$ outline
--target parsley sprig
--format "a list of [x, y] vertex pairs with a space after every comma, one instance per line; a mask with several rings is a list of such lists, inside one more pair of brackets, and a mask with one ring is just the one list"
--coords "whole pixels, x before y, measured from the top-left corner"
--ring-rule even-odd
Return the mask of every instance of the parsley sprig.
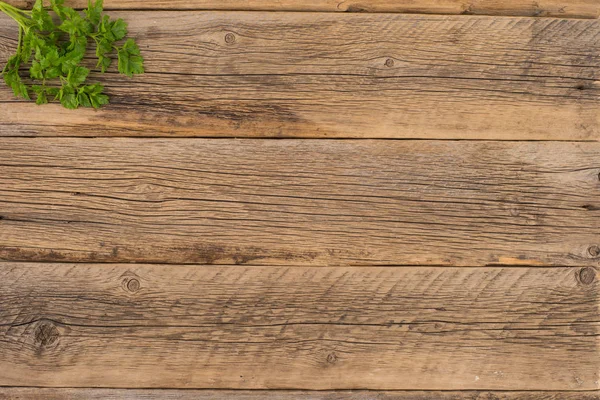
[[[118, 61], [118, 71], [129, 77], [144, 72], [143, 61], [139, 47], [133, 39], [127, 38], [127, 23], [120, 18], [115, 20], [103, 14], [103, 0], [88, 0], [88, 7], [82, 14], [69, 7], [64, 6], [64, 0], [52, 0], [49, 8], [44, 7], [42, 0], [36, 0], [32, 10], [21, 10], [0, 0], [0, 10], [12, 18], [19, 26], [17, 53], [10, 57], [1, 73], [7, 85], [11, 87], [15, 95], [29, 100], [35, 95], [36, 104], [45, 104], [52, 100], [59, 100], [63, 106], [69, 109], [75, 109], [80, 106], [98, 108], [108, 103], [110, 98], [104, 93], [104, 85], [87, 82], [91, 70], [82, 65], [89, 43], [95, 44], [95, 54], [98, 60], [96, 65], [103, 73], [109, 69], [116, 53]], [[23, 71], [28, 69], [29, 77], [22, 78]], [[49, 11], [53, 12], [57, 17], [50, 16]]]

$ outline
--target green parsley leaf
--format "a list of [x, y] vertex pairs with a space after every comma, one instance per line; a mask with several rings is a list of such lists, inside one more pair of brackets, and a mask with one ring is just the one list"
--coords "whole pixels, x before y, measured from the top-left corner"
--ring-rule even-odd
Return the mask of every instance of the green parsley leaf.
[[41, 31], [51, 31], [55, 27], [51, 17], [45, 8], [44, 8], [42, 0], [36, 0], [36, 1], [32, 10], [31, 19], [36, 23], [36, 27]]
[[115, 40], [120, 40], [124, 38], [127, 34], [128, 30], [127, 31], [127, 26], [128, 26], [126, 22], [120, 18], [111, 23], [110, 30]]
[[128, 39], [124, 44], [122, 48], [127, 51], [130, 55], [134, 55], [139, 56], [140, 54], [140, 50], [138, 46], [134, 40], [132, 39]]
[[74, 94], [66, 94], [60, 99], [61, 103], [65, 108], [70, 109], [77, 109], [79, 104], [77, 98], [78, 97]]
[[109, 102], [109, 97], [103, 94], [95, 94], [90, 96], [89, 95], [92, 106], [93, 107], [97, 109], [104, 105], [108, 104]]
[[46, 94], [50, 96], [54, 96], [54, 100], [58, 100], [60, 91], [60, 89], [55, 87], [48, 87], [50, 88], [46, 88]]
[[64, 86], [60, 89], [59, 96], [60, 101], [63, 106], [68, 109], [76, 109], [79, 104], [73, 87], [68, 85]]
[[74, 50], [69, 52], [68, 52], [63, 55], [60, 60], [61, 69], [62, 73], [67, 74], [71, 70], [75, 68], [83, 59], [84, 55]]
[[25, 34], [22, 40], [20, 52], [20, 58], [22, 63], [28, 63], [32, 55], [33, 50], [31, 46], [31, 42], [34, 34], [33, 29], [29, 29]]
[[85, 107], [92, 107], [92, 104], [88, 95], [84, 92], [80, 92], [79, 94], [78, 92], [77, 98], [78, 104]]
[[108, 40], [109, 39], [102, 39], [97, 43], [96, 54], [99, 57], [105, 56], [104, 55], [111, 52], [113, 48], [113, 42]]
[[33, 61], [32, 65], [30, 68], [30, 76], [35, 79], [43, 79], [44, 77], [43, 71], [42, 68], [41, 63], [37, 62], [38, 61]]
[[[75, 109], [80, 106], [98, 108], [108, 103], [109, 99], [102, 85], [88, 82], [90, 71], [86, 56], [90, 43], [96, 45], [97, 68], [104, 72], [109, 69], [115, 56], [118, 58], [118, 70], [125, 75], [130, 76], [144, 72], [143, 61], [139, 48], [133, 39], [127, 39], [127, 23], [122, 19], [113, 20], [107, 15], [103, 15], [103, 0], [88, 0], [88, 7], [82, 13], [64, 5], [64, 0], [50, 0], [50, 7], [44, 7], [43, 0], [36, 0], [30, 12], [22, 12], [0, 0], [0, 9], [19, 24], [18, 47], [16, 53], [8, 59], [2, 72], [4, 80], [17, 96], [30, 100], [30, 95], [35, 94], [35, 100], [38, 105], [57, 100], [66, 108]], [[25, 71], [28, 71], [28, 79], [24, 79]], [[120, 40], [125, 40], [122, 46]]]
[[85, 11], [87, 18], [92, 25], [98, 25], [101, 20], [102, 16], [103, 6], [103, 0], [98, 0], [94, 2], [92, 0], [88, 0], [88, 7]]
[[55, 66], [59, 65], [60, 59], [57, 48], [49, 48], [46, 53], [44, 57], [41, 61], [41, 67], [45, 69]]
[[61, 19], [65, 19], [66, 15], [65, 12], [65, 8], [67, 8], [63, 6], [64, 2], [64, 0], [51, 0], [51, 7], [52, 9]]
[[142, 74], [144, 71], [143, 64], [143, 60], [140, 55], [140, 51], [138, 46], [132, 39], [128, 39], [123, 46], [118, 52], [118, 69], [120, 73], [124, 74], [129, 77], [131, 77], [135, 74]]
[[4, 73], [4, 78], [5, 82], [11, 87], [16, 97], [22, 97], [28, 100], [30, 99], [27, 87], [22, 81], [18, 73], [18, 70], [14, 69]]
[[36, 104], [40, 105], [48, 103], [48, 101], [45, 88], [43, 86], [37, 85], [32, 85], [32, 89], [36, 94]]
[[88, 35], [91, 31], [91, 24], [83, 18], [77, 12], [73, 11], [68, 17], [58, 28], [64, 32], [68, 33], [71, 36], [81, 36]]
[[112, 59], [108, 57], [102, 56], [99, 59], [97, 66], [98, 67], [100, 67], [102, 72], [104, 73], [109, 68], [112, 63]]
[[48, 102], [48, 100], [45, 92], [40, 92], [37, 96], [36, 100], [36, 104], [38, 105], [47, 104]]
[[90, 72], [88, 68], [78, 66], [68, 72], [67, 81], [71, 86], [76, 87], [84, 83], [86, 79]]

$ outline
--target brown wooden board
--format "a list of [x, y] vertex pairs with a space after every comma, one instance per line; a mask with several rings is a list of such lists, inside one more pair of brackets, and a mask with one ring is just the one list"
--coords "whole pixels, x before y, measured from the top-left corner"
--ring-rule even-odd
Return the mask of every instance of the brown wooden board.
[[[8, 87], [0, 84], [0, 136], [153, 136], [359, 138], [491, 139], [526, 140], [600, 140], [600, 105], [598, 72], [600, 68], [600, 20], [586, 20], [384, 14], [236, 12], [114, 12], [129, 22], [132, 36], [138, 39], [146, 60], [147, 74], [130, 81], [113, 73], [102, 76], [94, 75], [91, 80], [105, 83], [113, 104], [100, 111], [86, 110], [68, 111], [59, 105], [41, 106], [16, 100]], [[0, 17], [0, 63], [4, 62], [17, 44], [17, 27], [6, 17]]]
[[469, 391], [460, 392], [452, 391], [395, 391], [391, 392], [369, 391], [285, 391], [269, 390], [265, 391], [257, 390], [248, 391], [236, 390], [164, 390], [114, 389], [92, 389], [14, 388], [0, 388], [0, 400], [125, 400], [133, 399], [138, 400], [273, 400], [600, 400], [600, 392], [596, 391], [587, 392], [581, 391], [509, 392]]
[[[104, 0], [106, 9], [119, 9], [210, 10], [285, 11], [316, 11], [339, 12], [387, 12], [480, 15], [484, 14], [497, 15], [545, 17], [550, 16], [584, 18], [597, 18], [600, 14], [600, 4], [595, 0], [541, 0], [535, 1], [521, 0], [367, 0], [210, 0]], [[33, 0], [7, 0], [8, 3], [22, 8], [32, 7]], [[87, 8], [87, 0], [67, 0], [66, 4], [72, 7]]]
[[600, 178], [600, 143], [451, 141], [163, 139], [4, 138], [0, 143], [0, 258], [7, 260], [40, 261], [132, 262], [299, 265], [395, 265], [402, 264], [474, 266], [486, 265], [597, 266], [600, 260]]
[[72, 264], [0, 263], [0, 385], [79, 387], [283, 389], [544, 390], [598, 390], [599, 329], [598, 318], [600, 295], [597, 271], [592, 268], [546, 268], [502, 267], [474, 268], [427, 267], [251, 267], [243, 266]]

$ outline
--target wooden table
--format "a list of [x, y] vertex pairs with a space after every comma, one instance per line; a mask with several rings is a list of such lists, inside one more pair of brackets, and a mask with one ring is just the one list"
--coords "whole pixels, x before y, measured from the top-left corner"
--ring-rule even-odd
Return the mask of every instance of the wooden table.
[[[600, 20], [599, 0], [422, 0], [253, 0], [104, 0], [111, 16], [125, 18], [146, 59], [146, 73], [129, 81], [112, 71], [97, 78], [106, 84], [112, 103], [100, 110], [69, 111], [56, 104], [38, 106], [14, 98], [9, 88], [0, 85], [0, 399], [230, 399], [253, 400], [600, 399]], [[17, 45], [17, 25], [0, 15], [0, 65]], [[10, 3], [25, 8], [32, 2], [16, 0]], [[66, 5], [82, 7], [88, 2], [73, 0]]]

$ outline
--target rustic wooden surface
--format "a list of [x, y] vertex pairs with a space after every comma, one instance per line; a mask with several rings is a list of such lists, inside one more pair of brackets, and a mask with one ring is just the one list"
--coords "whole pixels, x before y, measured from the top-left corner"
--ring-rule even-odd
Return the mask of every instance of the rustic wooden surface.
[[64, 261], [322, 265], [495, 265], [599, 265], [600, 143], [316, 140], [154, 139], [4, 138], [0, 150], [0, 203], [0, 259], [38, 261]]
[[365, 388], [378, 389], [598, 390], [598, 309], [600, 294], [597, 272], [592, 268], [562, 268], [336, 267], [266, 267], [177, 265], [47, 264], [5, 263], [0, 271], [0, 337], [0, 386], [19, 382], [25, 386], [154, 387], [264, 389], [306, 388], [313, 389]]
[[[204, 12], [125, 12], [113, 14], [126, 18], [146, 57], [147, 74], [130, 81], [113, 73], [97, 78], [107, 84], [113, 103], [101, 111], [86, 110], [70, 111], [55, 105], [41, 107], [16, 100], [5, 84], [0, 89], [0, 136], [145, 136], [403, 138], [543, 140], [596, 140], [600, 138], [600, 104], [598, 72], [600, 67], [600, 22], [596, 20], [383, 14]], [[0, 62], [4, 62], [16, 45], [17, 27], [4, 16], [0, 20]]]
[[[212, 0], [104, 0], [106, 9], [130, 9], [223, 10], [272, 11], [313, 11], [336, 12], [390, 12], [477, 15], [499, 15], [545, 17], [552, 16], [578, 18], [598, 18], [600, 14], [600, 4], [595, 0], [541, 0], [535, 1], [523, 0], [369, 0]], [[8, 3], [22, 8], [32, 7], [33, 0], [7, 0]], [[87, 7], [87, 0], [68, 0], [68, 4], [73, 7], [83, 8]]]
[[[93, 76], [106, 84], [113, 104], [99, 111], [67, 111], [55, 105], [40, 107], [15, 99], [6, 85], [0, 85], [0, 400], [124, 399], [219, 400], [600, 400], [600, 20], [599, 0], [145, 0], [105, 0], [111, 16], [125, 18], [146, 59], [147, 74], [129, 81], [111, 73]], [[0, 15], [0, 65], [16, 47], [17, 26]], [[31, 7], [31, 0], [8, 0], [12, 5]], [[67, 0], [67, 5], [84, 7], [88, 0]]]
[[254, 390], [250, 391], [230, 390], [162, 390], [112, 389], [76, 389], [4, 388], [0, 387], [0, 400], [79, 400], [83, 399], [96, 400], [229, 400], [327, 400], [600, 400], [600, 392], [596, 391], [587, 392], [583, 391], [567, 392], [501, 392], [479, 391], [458, 392], [454, 391], [396, 391], [390, 392], [356, 391], [284, 391], [270, 390], [266, 391]]

